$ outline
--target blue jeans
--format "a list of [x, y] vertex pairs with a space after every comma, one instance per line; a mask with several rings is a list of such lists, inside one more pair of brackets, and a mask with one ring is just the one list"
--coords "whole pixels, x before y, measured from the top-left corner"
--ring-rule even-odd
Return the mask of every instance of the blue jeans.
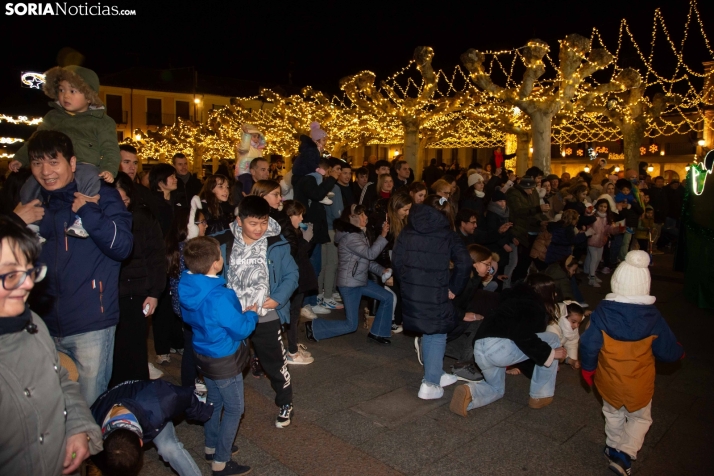
[[421, 337], [422, 355], [425, 375], [423, 380], [427, 383], [438, 386], [440, 385], [440, 380], [443, 373], [443, 362], [446, 346], [447, 334], [434, 334], [428, 335], [426, 334]]
[[[469, 410], [487, 405], [503, 397], [505, 392], [505, 383], [506, 367], [530, 359], [516, 345], [513, 341], [503, 338], [484, 338], [476, 341], [474, 347], [474, 357], [484, 377], [483, 381], [468, 384], [470, 389], [472, 400], [468, 406]], [[553, 397], [559, 361], [554, 359], [549, 368], [535, 365], [530, 387], [530, 397], [535, 398]], [[555, 333], [546, 332], [535, 334], [553, 349], [561, 346], [560, 339]]]
[[373, 335], [387, 338], [391, 337], [391, 318], [393, 310], [393, 294], [370, 280], [365, 286], [357, 287], [337, 287], [342, 297], [345, 308], [346, 319], [337, 321], [318, 319], [313, 321], [312, 326], [315, 339], [319, 340], [326, 339], [357, 331], [359, 317], [359, 307], [362, 296], [370, 297], [379, 301], [379, 305], [370, 331]]
[[158, 454], [181, 476], [201, 476], [202, 474], [191, 455], [184, 447], [177, 437], [173, 423], [169, 421], [159, 434], [152, 440], [157, 449]]
[[[204, 377], [208, 392], [207, 403], [213, 406], [214, 410], [211, 419], [204, 424], [205, 447], [215, 449], [214, 462], [227, 462], [231, 460], [231, 448], [237, 434], [241, 417], [244, 410], [244, 386], [243, 377], [240, 372], [237, 376], [228, 379], [214, 380]], [[222, 409], [223, 414], [221, 419]]]
[[57, 351], [67, 354], [76, 364], [79, 376], [80, 392], [90, 407], [100, 395], [106, 391], [112, 374], [115, 332], [116, 325], [105, 329], [71, 336], [53, 338]]
[[[310, 257], [310, 262], [313, 267], [316, 276], [319, 279], [322, 263], [322, 245], [316, 245]], [[317, 306], [317, 296], [322, 290], [318, 289], [316, 293], [306, 295], [304, 299], [304, 305]]]

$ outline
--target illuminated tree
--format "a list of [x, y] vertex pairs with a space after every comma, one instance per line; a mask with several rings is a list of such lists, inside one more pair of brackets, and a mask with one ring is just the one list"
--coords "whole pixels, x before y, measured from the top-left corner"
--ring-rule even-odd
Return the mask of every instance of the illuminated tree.
[[462, 62], [470, 73], [470, 78], [473, 83], [499, 100], [518, 108], [530, 117], [533, 145], [533, 164], [549, 173], [551, 158], [551, 124], [555, 115], [565, 108], [570, 109], [580, 87], [587, 78], [597, 71], [603, 69], [612, 62], [613, 56], [604, 49], [591, 49], [590, 40], [573, 33], [560, 41], [559, 66], [556, 79], [548, 82], [539, 80], [545, 73], [546, 69], [543, 60], [549, 51], [549, 47], [543, 40], [533, 39], [522, 50], [520, 54], [526, 68], [519, 87], [502, 87], [495, 84], [485, 66], [486, 55], [474, 49], [469, 49], [461, 57]]
[[387, 126], [391, 120], [396, 119], [401, 126], [404, 148], [404, 157], [414, 170], [420, 170], [418, 162], [419, 137], [422, 126], [429, 120], [434, 120], [465, 108], [473, 101], [472, 94], [466, 91], [455, 92], [452, 96], [444, 96], [436, 97], [438, 77], [432, 66], [433, 48], [421, 46], [414, 50], [414, 61], [423, 81], [417, 88], [417, 94], [413, 96], [409, 95], [409, 89], [396, 88], [384, 80], [379, 87], [375, 86], [375, 74], [367, 70], [353, 76], [344, 78], [340, 82], [340, 86], [352, 103], [360, 110], [372, 116]]

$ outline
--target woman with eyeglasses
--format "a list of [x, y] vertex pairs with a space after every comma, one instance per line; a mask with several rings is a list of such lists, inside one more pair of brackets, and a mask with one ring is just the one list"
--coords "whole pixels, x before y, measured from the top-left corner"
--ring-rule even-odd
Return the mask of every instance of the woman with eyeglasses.
[[46, 266], [35, 263], [40, 254], [40, 247], [34, 234], [22, 224], [0, 214], [0, 363], [0, 414], [4, 431], [0, 432], [0, 466], [2, 474], [25, 475], [53, 475], [74, 473], [86, 458], [101, 451], [102, 435], [80, 393], [79, 384], [71, 380], [68, 372], [61, 364], [52, 339], [42, 319], [28, 308], [27, 299], [35, 284], [45, 278]]
[[119, 172], [115, 180], [115, 186], [128, 210], [132, 213], [133, 250], [130, 256], [122, 263], [119, 279], [119, 306], [120, 316], [115, 335], [114, 358], [112, 377], [109, 388], [128, 380], [145, 380], [151, 377], [156, 378], [162, 374], [148, 363], [147, 338], [148, 329], [147, 317], [153, 315], [166, 285], [166, 274], [165, 247], [159, 223], [145, 204], [135, 202], [137, 194], [134, 183], [126, 173]]

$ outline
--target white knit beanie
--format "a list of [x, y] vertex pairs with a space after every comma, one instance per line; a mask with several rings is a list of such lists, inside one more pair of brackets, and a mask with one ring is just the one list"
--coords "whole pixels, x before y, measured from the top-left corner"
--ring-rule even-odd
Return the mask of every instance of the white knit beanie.
[[483, 176], [477, 173], [474, 173], [468, 176], [468, 186], [471, 187], [477, 183], [479, 182], [483, 182], [484, 181]]
[[624, 262], [619, 265], [613, 274], [611, 280], [611, 288], [613, 293], [625, 296], [648, 296], [650, 292], [651, 279], [648, 267], [650, 263], [650, 257], [648, 253], [641, 250], [633, 250], [628, 253]]

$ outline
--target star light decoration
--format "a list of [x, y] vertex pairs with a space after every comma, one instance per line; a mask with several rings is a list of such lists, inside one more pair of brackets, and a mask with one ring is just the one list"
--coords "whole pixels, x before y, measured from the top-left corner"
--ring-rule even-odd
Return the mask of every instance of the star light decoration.
[[36, 89], [40, 90], [45, 82], [45, 75], [41, 73], [31, 72], [23, 72], [21, 75], [21, 80], [22, 84], [29, 88]]

